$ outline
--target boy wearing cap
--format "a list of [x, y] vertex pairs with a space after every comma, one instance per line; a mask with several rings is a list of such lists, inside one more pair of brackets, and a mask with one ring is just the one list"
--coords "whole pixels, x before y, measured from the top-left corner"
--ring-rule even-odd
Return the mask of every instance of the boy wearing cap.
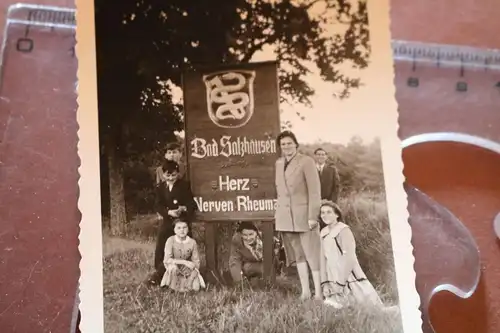
[[[164, 156], [166, 161], [176, 161], [179, 165], [179, 178], [183, 178], [185, 174], [185, 165], [180, 161], [182, 156], [182, 151], [179, 143], [172, 142], [167, 144], [165, 154]], [[156, 170], [156, 185], [160, 184], [164, 180], [161, 165]]]

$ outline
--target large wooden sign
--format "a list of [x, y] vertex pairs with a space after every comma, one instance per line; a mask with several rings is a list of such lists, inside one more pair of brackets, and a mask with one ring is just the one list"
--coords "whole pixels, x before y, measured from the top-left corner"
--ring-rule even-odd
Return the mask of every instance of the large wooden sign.
[[199, 210], [197, 219], [201, 221], [220, 221], [265, 220], [273, 219], [276, 201], [274, 164], [278, 156], [278, 148], [275, 140], [280, 131], [279, 108], [279, 91], [277, 79], [277, 64], [273, 62], [262, 62], [197, 70], [185, 73], [183, 77], [183, 85], [185, 117], [186, 151], [189, 176], [194, 196]]

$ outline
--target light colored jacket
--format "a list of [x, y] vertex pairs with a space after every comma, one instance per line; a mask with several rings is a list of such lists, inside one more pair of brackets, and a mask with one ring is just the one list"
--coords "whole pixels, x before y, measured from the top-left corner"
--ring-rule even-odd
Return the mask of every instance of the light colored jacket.
[[276, 227], [276, 231], [304, 232], [309, 231], [308, 220], [317, 220], [319, 215], [321, 202], [321, 188], [319, 175], [313, 159], [309, 156], [297, 153], [295, 157], [291, 160], [286, 170], [284, 170], [285, 160], [282, 156], [275, 162], [275, 182], [277, 194], [277, 206], [275, 214]]
[[327, 299], [331, 299], [337, 303], [343, 304], [351, 301], [355, 301], [365, 305], [369, 303], [379, 306], [383, 304], [376, 290], [367, 278], [359, 263], [356, 253], [356, 243], [352, 232], [348, 226], [342, 222], [338, 222], [335, 226], [327, 226], [321, 230], [320, 276], [323, 292]]
[[366, 276], [359, 263], [356, 253], [356, 243], [352, 232], [348, 226], [342, 222], [338, 222], [335, 226], [327, 226], [321, 230], [321, 265], [320, 270], [321, 282], [332, 282], [344, 285], [355, 282], [358, 280], [365, 280]]

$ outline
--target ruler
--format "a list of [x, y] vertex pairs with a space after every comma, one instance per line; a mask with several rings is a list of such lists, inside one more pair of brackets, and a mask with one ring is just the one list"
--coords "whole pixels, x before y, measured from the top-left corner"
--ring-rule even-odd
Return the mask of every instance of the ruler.
[[[75, 330], [75, 292], [77, 288], [79, 255], [76, 248], [79, 216], [76, 211], [77, 186], [76, 123], [76, 95], [75, 91], [77, 62], [74, 51], [75, 18], [73, 9], [26, 5], [18, 5], [11, 8], [8, 14], [8, 24], [4, 38], [0, 93], [0, 218], [2, 229], [1, 246], [12, 249], [2, 256], [0, 271], [5, 272], [0, 279], [0, 327], [22, 332], [43, 331], [50, 326], [53, 333]], [[394, 41], [393, 48], [395, 61], [397, 93], [400, 113], [400, 135], [405, 142], [430, 141], [452, 135], [456, 139], [495, 144], [500, 142], [500, 51]], [[448, 289], [462, 297], [473, 291], [476, 277], [477, 247], [461, 223], [418, 190], [408, 187], [412, 224], [422, 256], [431, 256], [429, 242], [444, 249], [449, 248], [450, 239], [442, 240], [438, 237], [426, 239], [423, 235], [429, 216], [443, 221], [441, 234], [448, 233], [461, 241], [462, 248], [468, 249], [463, 257], [471, 273], [453, 278], [454, 267], [443, 273], [440, 280], [432, 280], [420, 292], [429, 297], [435, 289]], [[417, 272], [424, 280], [439, 267], [427, 267]], [[454, 254], [443, 250], [444, 257], [452, 258]]]
[[[429, 44], [401, 41], [392, 41], [395, 64], [396, 97], [399, 108], [399, 134], [404, 147], [422, 143], [430, 144], [441, 141], [456, 142], [481, 147], [500, 154], [500, 51], [458, 46]], [[468, 229], [444, 207], [418, 190], [407, 184], [410, 217], [413, 233], [412, 241], [415, 248], [415, 267], [417, 274], [417, 288], [421, 297], [423, 314], [424, 332], [435, 332], [429, 319], [429, 307], [431, 299], [437, 292], [446, 290], [461, 298], [469, 298], [477, 289], [481, 273], [481, 263], [478, 246]]]
[[409, 141], [449, 139], [478, 144], [500, 152], [500, 50], [486, 50], [468, 47], [435, 45], [398, 41], [393, 41], [396, 76], [396, 97], [399, 105], [400, 119], [400, 137]]
[[75, 39], [75, 15], [72, 9], [23, 5], [16, 5], [9, 8], [3, 42], [0, 90], [0, 243], [2, 251], [0, 262], [0, 326], [4, 332], [69, 332], [74, 329], [75, 299], [79, 273], [78, 234], [77, 187], [78, 171], [76, 105], [76, 75], [77, 63], [74, 51]]

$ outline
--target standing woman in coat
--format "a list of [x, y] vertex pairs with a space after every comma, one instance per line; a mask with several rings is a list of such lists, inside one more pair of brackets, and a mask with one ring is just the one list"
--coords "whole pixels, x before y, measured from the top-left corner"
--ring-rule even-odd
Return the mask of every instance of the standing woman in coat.
[[281, 232], [287, 255], [288, 264], [295, 260], [302, 290], [301, 299], [309, 299], [311, 295], [309, 283], [309, 275], [308, 266], [311, 270], [315, 292], [315, 299], [322, 300], [322, 293], [320, 281], [320, 239], [318, 218], [320, 209], [321, 199], [320, 179], [314, 161], [311, 157], [302, 154], [297, 151], [299, 145], [295, 135], [289, 131], [284, 131], [277, 136], [277, 144], [281, 151], [282, 156], [277, 160], [275, 165], [277, 200], [277, 205], [275, 214], [276, 230]]

